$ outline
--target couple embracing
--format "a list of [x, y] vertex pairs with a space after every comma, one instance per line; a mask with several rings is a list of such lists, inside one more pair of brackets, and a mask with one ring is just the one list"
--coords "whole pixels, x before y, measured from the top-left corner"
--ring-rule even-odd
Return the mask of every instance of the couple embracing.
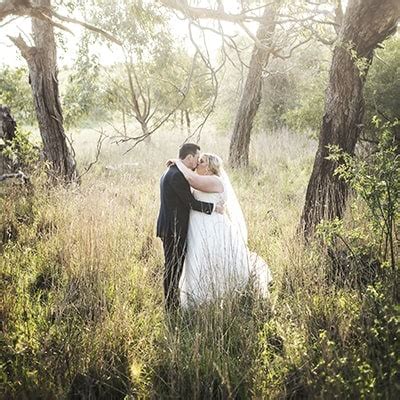
[[179, 159], [169, 160], [167, 169], [161, 178], [160, 185], [161, 204], [157, 224], [157, 235], [163, 242], [165, 265], [163, 285], [166, 311], [174, 311], [181, 306], [185, 308], [206, 303], [244, 290], [251, 284], [261, 296], [267, 296], [271, 275], [268, 267], [264, 261], [254, 253], [250, 252], [247, 246], [247, 228], [241, 208], [226, 172], [224, 171], [221, 158], [211, 153], [200, 154], [200, 146], [187, 142], [179, 149]]

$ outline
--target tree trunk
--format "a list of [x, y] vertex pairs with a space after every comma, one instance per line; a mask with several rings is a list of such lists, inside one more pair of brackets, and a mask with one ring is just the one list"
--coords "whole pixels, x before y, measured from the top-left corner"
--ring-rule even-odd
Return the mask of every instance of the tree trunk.
[[396, 0], [349, 0], [348, 5], [339, 34], [338, 43], [334, 49], [328, 87], [326, 93], [324, 114], [319, 139], [319, 143], [310, 180], [308, 185], [303, 213], [301, 219], [300, 228], [306, 238], [312, 235], [317, 224], [323, 219], [342, 218], [348, 194], [348, 188], [346, 184], [333, 175], [337, 165], [332, 161], [326, 159], [329, 153], [327, 145], [337, 145], [349, 154], [354, 154], [355, 146], [360, 133], [362, 120], [364, 111], [363, 88], [365, 80], [376, 46], [396, 29], [396, 22], [400, 15], [400, 3]]
[[13, 171], [12, 160], [5, 156], [2, 152], [6, 145], [15, 138], [16, 127], [16, 123], [11, 115], [10, 110], [7, 106], [0, 105], [0, 138], [4, 143], [0, 143], [0, 175], [2, 175]]
[[186, 125], [187, 129], [187, 134], [190, 135], [191, 133], [191, 124], [190, 115], [188, 110], [183, 111], [185, 112]]
[[124, 136], [127, 137], [127, 130], [126, 117], [126, 113], [124, 108], [122, 108], [122, 118], [123, 124]]
[[[43, 147], [45, 158], [49, 161], [53, 178], [60, 178], [65, 181], [70, 181], [76, 178], [76, 164], [67, 143], [67, 139], [64, 131], [62, 111], [59, 96], [59, 92], [57, 76], [56, 53], [56, 46], [53, 27], [48, 22], [34, 18], [32, 18], [32, 25], [35, 47], [28, 47], [21, 37], [12, 39], [15, 43], [28, 63], [30, 80], [40, 132], [43, 142]], [[51, 0], [36, 0], [35, 5], [47, 8], [51, 7]]]
[[172, 121], [173, 119], [173, 126], [175, 129], [177, 125], [176, 120], [176, 116], [177, 112], [176, 110], [173, 114], [172, 118], [173, 117]]
[[16, 132], [16, 123], [11, 114], [9, 107], [1, 105], [0, 106], [0, 138], [6, 143], [7, 141], [11, 141], [14, 139]]
[[182, 110], [180, 110], [180, 132], [183, 133], [184, 121], [184, 111]]
[[256, 43], [253, 49], [248, 74], [238, 110], [236, 116], [233, 132], [230, 144], [229, 157], [229, 163], [231, 167], [244, 167], [248, 165], [249, 159], [249, 155], [250, 137], [254, 119], [259, 107], [261, 100], [262, 78], [262, 72], [268, 63], [270, 55], [269, 45], [271, 45], [271, 41], [275, 28], [275, 21], [276, 9], [274, 4], [266, 7], [263, 16], [263, 21], [258, 28], [256, 36], [258, 41], [262, 44]]
[[144, 138], [144, 143], [149, 144], [151, 143], [151, 136], [149, 135], [149, 131], [147, 123], [147, 121], [142, 121], [140, 122], [142, 131]]

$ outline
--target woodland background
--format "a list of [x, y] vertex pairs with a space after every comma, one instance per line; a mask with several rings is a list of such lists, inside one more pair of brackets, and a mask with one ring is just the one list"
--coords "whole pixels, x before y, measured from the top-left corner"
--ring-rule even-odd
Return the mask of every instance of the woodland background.
[[[370, 398], [397, 399], [400, 394], [399, 295], [400, 89], [400, 38], [397, 32], [400, 4], [392, 0], [306, 1], [134, 1], [122, 0], [60, 1], [0, 1], [0, 40], [17, 49], [20, 61], [2, 58], [0, 69], [0, 150], [1, 381], [4, 398], [36, 399], [232, 398]], [[244, 210], [249, 230], [249, 247], [269, 263], [274, 279], [269, 300], [259, 300], [249, 291], [184, 313], [171, 326], [164, 315], [161, 283], [163, 268], [162, 248], [154, 230], [159, 204], [159, 179], [168, 158], [174, 157], [183, 141], [199, 142], [203, 150], [221, 154]], [[23, 19], [32, 23], [32, 31], [17, 36], [6, 31]]]

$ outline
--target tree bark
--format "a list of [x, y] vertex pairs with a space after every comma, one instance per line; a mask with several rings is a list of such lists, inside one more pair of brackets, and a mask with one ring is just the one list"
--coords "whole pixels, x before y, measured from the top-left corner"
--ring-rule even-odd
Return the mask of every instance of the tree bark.
[[186, 126], [187, 130], [187, 134], [190, 135], [191, 133], [191, 123], [189, 110], [185, 109], [184, 114], [185, 112]]
[[2, 154], [2, 150], [6, 147], [8, 143], [12, 141], [15, 136], [16, 130], [16, 123], [11, 114], [10, 109], [6, 106], [0, 105], [0, 138], [5, 143], [0, 143], [0, 175], [2, 175], [13, 171], [12, 162], [9, 158]]
[[14, 139], [16, 131], [16, 123], [14, 119], [11, 114], [9, 107], [2, 105], [0, 105], [0, 137], [4, 142], [11, 141]]
[[[35, 47], [28, 47], [21, 37], [12, 39], [17, 46], [28, 63], [30, 82], [33, 94], [37, 118], [42, 139], [45, 158], [49, 161], [51, 168], [51, 173], [53, 178], [60, 178], [64, 181], [73, 181], [76, 177], [76, 164], [68, 145], [63, 125], [63, 118], [59, 95], [56, 59], [56, 46], [53, 27], [50, 23], [41, 19], [32, 18], [32, 25]], [[51, 4], [50, 0], [36, 0], [35, 5], [46, 8], [50, 8]]]
[[305, 203], [300, 223], [300, 230], [307, 239], [314, 233], [316, 225], [323, 219], [332, 219], [336, 217], [342, 218], [348, 194], [348, 186], [333, 174], [338, 164], [325, 158], [329, 155], [327, 145], [337, 145], [349, 154], [354, 154], [355, 147], [360, 133], [362, 120], [364, 111], [363, 88], [366, 77], [373, 55], [373, 51], [379, 43], [396, 30], [396, 24], [400, 15], [400, 3], [396, 0], [350, 0], [340, 29], [338, 41], [333, 53], [329, 81], [326, 93], [324, 114], [319, 137], [319, 143], [310, 180], [307, 189]]
[[249, 160], [249, 153], [250, 139], [253, 122], [261, 101], [262, 79], [262, 72], [268, 63], [270, 55], [271, 40], [275, 29], [275, 24], [276, 6], [273, 4], [266, 7], [256, 35], [257, 41], [253, 49], [248, 74], [238, 110], [236, 116], [233, 132], [230, 144], [229, 157], [229, 163], [231, 167], [247, 167]]
[[184, 111], [182, 110], [180, 110], [180, 132], [183, 133], [184, 125]]
[[123, 124], [124, 136], [126, 137], [128, 136], [127, 132], [126, 115], [125, 109], [122, 106], [122, 120]]
[[147, 124], [147, 120], [146, 122], [145, 120], [140, 122], [142, 131], [144, 138], [144, 143], [146, 144], [150, 144], [151, 142], [151, 136], [149, 134], [149, 129]]

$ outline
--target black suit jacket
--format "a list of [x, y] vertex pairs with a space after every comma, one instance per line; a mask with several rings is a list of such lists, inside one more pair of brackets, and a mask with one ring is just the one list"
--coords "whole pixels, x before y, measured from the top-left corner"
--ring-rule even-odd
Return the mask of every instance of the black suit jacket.
[[189, 184], [183, 175], [174, 164], [162, 175], [160, 182], [160, 195], [161, 199], [160, 210], [157, 223], [157, 236], [162, 238], [168, 236], [180, 237], [186, 239], [188, 227], [190, 210], [191, 209], [209, 214], [213, 211], [214, 204], [199, 201], [194, 198], [191, 192]]

